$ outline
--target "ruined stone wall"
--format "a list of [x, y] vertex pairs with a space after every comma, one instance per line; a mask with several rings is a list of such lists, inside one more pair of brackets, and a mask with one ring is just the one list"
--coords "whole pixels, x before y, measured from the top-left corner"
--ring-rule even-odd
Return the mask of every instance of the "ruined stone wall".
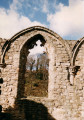
[[75, 45], [77, 41], [75, 40], [65, 40], [72, 50]]
[[84, 119], [84, 41], [80, 46], [77, 53], [76, 52], [75, 62], [76, 63], [74, 63], [77, 68], [77, 69], [74, 79], [74, 84], [76, 92], [77, 95], [79, 100], [78, 101], [80, 102], [77, 102], [81, 105], [79, 105], [80, 113]]
[[[32, 28], [27, 30], [21, 31], [22, 32], [17, 34], [12, 38], [10, 39], [6, 46], [4, 50], [4, 54], [3, 58], [6, 65], [5, 67], [0, 67], [1, 71], [1, 76], [3, 79], [3, 83], [1, 87], [1, 91], [2, 91], [0, 100], [0, 104], [1, 104], [3, 108], [3, 112], [7, 112], [11, 114], [13, 120], [43, 120], [83, 120], [84, 118], [84, 93], [83, 95], [84, 89], [84, 56], [83, 58], [84, 50], [84, 45], [83, 41], [77, 50], [76, 51], [77, 46], [75, 41], [67, 41], [63, 40], [60, 36], [45, 28], [41, 27], [34, 27]], [[31, 48], [33, 48], [33, 45], [37, 42], [35, 41], [39, 39], [40, 39], [46, 49], [47, 54], [49, 58], [49, 70], [48, 91], [48, 96], [47, 98], [41, 97], [32, 97], [24, 98], [24, 88], [25, 80], [24, 76], [26, 67], [26, 63], [27, 59], [28, 51]], [[71, 74], [73, 77], [73, 85], [71, 82]], [[70, 72], [70, 67], [74, 68], [74, 72], [73, 69], [71, 73]], [[74, 62], [72, 65], [72, 60], [74, 58]], [[73, 56], [75, 53], [75, 57]]]
[[2, 51], [2, 48], [4, 44], [6, 41], [6, 39], [4, 39], [0, 38], [0, 64], [1, 62]]

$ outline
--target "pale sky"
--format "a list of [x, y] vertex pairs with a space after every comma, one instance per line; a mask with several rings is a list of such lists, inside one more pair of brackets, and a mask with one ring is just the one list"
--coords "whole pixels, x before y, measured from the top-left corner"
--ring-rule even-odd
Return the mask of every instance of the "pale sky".
[[29, 50], [30, 54], [28, 55], [34, 55], [35, 56], [37, 54], [42, 54], [45, 50], [44, 46], [40, 46], [41, 44], [40, 40], [39, 40], [35, 43], [38, 45], [33, 47], [35, 48]]
[[44, 26], [52, 30], [58, 34], [65, 39], [71, 40], [72, 39], [77, 40], [83, 37], [84, 35], [84, 0], [0, 0], [0, 37], [8, 39], [12, 37], [15, 33], [19, 32], [19, 31], [29, 27], [37, 25]]

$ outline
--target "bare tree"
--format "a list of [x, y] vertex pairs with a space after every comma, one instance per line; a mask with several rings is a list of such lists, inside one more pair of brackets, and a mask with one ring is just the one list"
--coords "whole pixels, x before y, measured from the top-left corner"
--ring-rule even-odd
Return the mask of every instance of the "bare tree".
[[34, 60], [33, 56], [28, 56], [26, 65], [29, 70], [32, 71], [34, 69], [35, 59]]
[[39, 54], [37, 58], [37, 67], [35, 68], [38, 68], [37, 74], [39, 74], [40, 79], [44, 79], [44, 80], [48, 79], [48, 67], [49, 65], [48, 66], [49, 62], [47, 55], [48, 54]]

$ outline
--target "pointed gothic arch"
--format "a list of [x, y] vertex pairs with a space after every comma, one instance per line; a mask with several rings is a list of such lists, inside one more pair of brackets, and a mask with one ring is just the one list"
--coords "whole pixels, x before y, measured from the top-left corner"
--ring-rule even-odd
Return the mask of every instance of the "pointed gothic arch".
[[[19, 38], [19, 37], [24, 36], [25, 36], [26, 33], [30, 33], [29, 34], [28, 38], [31, 38], [35, 33], [35, 35], [40, 33], [40, 34], [44, 33], [46, 37], [47, 33], [48, 34], [53, 37], [54, 37], [62, 43], [65, 48], [70, 59], [71, 59], [71, 51], [70, 47], [65, 40], [61, 39], [63, 38], [61, 37], [56, 33], [49, 29], [41, 26], [35, 26], [28, 28], [21, 31], [17, 33], [10, 39], [6, 41], [3, 47], [3, 53], [2, 60], [2, 64], [6, 63], [5, 62], [5, 56], [6, 52], [10, 49], [11, 44]], [[32, 33], [35, 32], [34, 34]]]

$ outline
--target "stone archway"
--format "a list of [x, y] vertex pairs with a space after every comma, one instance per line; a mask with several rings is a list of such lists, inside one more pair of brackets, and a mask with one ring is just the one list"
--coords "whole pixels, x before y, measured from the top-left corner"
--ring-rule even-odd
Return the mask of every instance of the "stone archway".
[[80, 42], [79, 39], [74, 46], [74, 48], [73, 46], [74, 50], [72, 56], [71, 62], [71, 66], [74, 66], [75, 64], [75, 60], [77, 55], [79, 51], [79, 49], [82, 45], [84, 41], [84, 36], [81, 40], [80, 38]]
[[[82, 40], [81, 38], [79, 42], [79, 39], [75, 45], [75, 48], [73, 52], [71, 63], [71, 66], [73, 66], [74, 82], [74, 85], [76, 85], [77, 89], [82, 89], [82, 85], [84, 84], [83, 82], [84, 74], [83, 68], [84, 70], [84, 55], [83, 57], [84, 51], [84, 38], [82, 38]], [[81, 86], [80, 88], [78, 87]]]
[[40, 40], [41, 42], [41, 46], [44, 46], [46, 42], [43, 37], [42, 35], [38, 34], [34, 36], [27, 41], [23, 46], [20, 52], [20, 56], [19, 69], [19, 76], [18, 81], [19, 79], [18, 84], [18, 96], [19, 98], [24, 97], [24, 91], [25, 79], [25, 75], [26, 67], [27, 57], [29, 53], [29, 51], [28, 50], [33, 48], [37, 41]]
[[[18, 92], [20, 88], [21, 90], [21, 87], [18, 87], [18, 81], [19, 77], [18, 73], [20, 70], [19, 61], [20, 63], [20, 56], [22, 48], [26, 49], [22, 46], [25, 46], [27, 42], [31, 48], [33, 46], [30, 46], [30, 44], [34, 45], [35, 43], [35, 41], [32, 41], [32, 39], [34, 36], [38, 37], [39, 35], [40, 39], [44, 39], [44, 40], [42, 40], [43, 42], [45, 39], [47, 51], [49, 55], [48, 55], [50, 60], [49, 71], [49, 81], [48, 92], [48, 96], [51, 97], [51, 96], [54, 97], [54, 85], [55, 87], [54, 83], [56, 78], [58, 78], [58, 75], [56, 74], [54, 69], [58, 69], [56, 71], [58, 71], [59, 70], [58, 66], [60, 66], [60, 73], [61, 74], [61, 71], [64, 71], [64, 69], [67, 73], [66, 67], [70, 65], [69, 63], [70, 59], [70, 51], [69, 46], [67, 50], [67, 48], [68, 44], [57, 34], [50, 30], [46, 28], [38, 26], [33, 27], [29, 28], [28, 28], [18, 33], [11, 38], [7, 43], [4, 49], [3, 53], [4, 53], [3, 57], [3, 61], [7, 64], [6, 68], [8, 71], [11, 66], [11, 71], [9, 71], [8, 77], [7, 79], [11, 78], [10, 79], [10, 83], [14, 81], [15, 80], [14, 84], [16, 85], [10, 86], [13, 88], [10, 88], [14, 91], [15, 95], [14, 93], [14, 98], [18, 96], [19, 94], [23, 94], [20, 92], [17, 96], [17, 90]], [[61, 79], [61, 78], [62, 75], [60, 75], [60, 78], [57, 80]], [[63, 79], [67, 79], [67, 75], [66, 73], [66, 78]], [[12, 77], [13, 74], [16, 77]], [[62, 51], [61, 53], [58, 51]], [[63, 68], [64, 66], [65, 68], [65, 69]], [[64, 55], [65, 57], [62, 56]], [[56, 54], [58, 55], [55, 55]], [[64, 64], [65, 63], [67, 64]], [[58, 67], [55, 67], [56, 66]]]
[[[69, 57], [69, 58], [71, 58], [71, 53], [72, 53], [70, 47], [65, 40], [63, 40], [58, 34], [48, 29], [49, 28], [41, 27], [41, 26], [34, 26], [34, 27], [30, 27], [30, 28], [25, 29], [17, 33], [17, 34], [16, 34], [12, 38], [6, 41], [4, 45], [5, 45], [3, 49], [3, 57], [2, 56], [3, 64], [5, 62], [5, 55], [9, 48], [10, 49], [11, 43], [13, 42], [21, 36], [25, 35], [26, 33], [29, 33], [29, 35], [28, 38], [32, 37], [32, 34], [34, 36], [34, 34], [38, 34], [38, 32], [41, 33], [43, 31], [44, 34], [45, 34], [46, 38], [48, 37], [46, 35], [49, 34], [51, 38], [53, 37], [54, 40], [54, 37], [57, 39], [63, 44], [66, 50]], [[34, 31], [35, 33], [33, 33]], [[52, 36], [52, 37], [51, 36]]]
[[[15, 107], [15, 103], [16, 99], [18, 101], [25, 96], [23, 96], [24, 92], [24, 84], [25, 80], [24, 79], [25, 65], [27, 57], [26, 57], [28, 53], [28, 48], [32, 48], [36, 42], [35, 38], [36, 39], [40, 39], [41, 40], [43, 45], [45, 45], [49, 59], [49, 72], [48, 91], [48, 98], [44, 98], [40, 99], [36, 98], [32, 98], [33, 101], [39, 102], [45, 105], [48, 109], [51, 115], [53, 113], [56, 119], [55, 111], [56, 109], [58, 113], [59, 110], [63, 111], [59, 114], [64, 117], [63, 115], [66, 110], [63, 107], [66, 100], [66, 95], [67, 89], [70, 84], [69, 83], [68, 76], [68, 72], [67, 68], [69, 68], [70, 64], [71, 55], [71, 51], [68, 44], [57, 34], [50, 30], [46, 28], [38, 26], [36, 26], [34, 27], [28, 28], [18, 33], [11, 38], [7, 43], [3, 51], [4, 55], [3, 56], [3, 64], [4, 62], [6, 64], [5, 68], [2, 69], [2, 76], [4, 80], [3, 86], [2, 86], [3, 88], [6, 86], [5, 90], [3, 89], [3, 93], [1, 97], [3, 99], [2, 101], [2, 105], [4, 109], [8, 108], [9, 106], [13, 108]], [[59, 103], [60, 100], [62, 100], [63, 101]], [[4, 94], [7, 92], [9, 94]], [[52, 107], [52, 103], [54, 106]], [[54, 109], [52, 108], [54, 107], [55, 107]]]

